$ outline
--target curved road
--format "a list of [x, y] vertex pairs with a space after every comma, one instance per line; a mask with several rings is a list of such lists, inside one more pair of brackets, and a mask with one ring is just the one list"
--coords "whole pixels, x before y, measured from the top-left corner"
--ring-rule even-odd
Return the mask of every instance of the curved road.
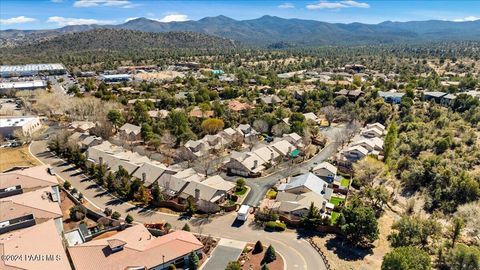
[[[121, 213], [123, 218], [129, 213], [136, 221], [145, 223], [168, 222], [175, 228], [180, 229], [184, 224], [188, 222], [193, 232], [209, 235], [216, 237], [224, 237], [242, 241], [253, 242], [258, 240], [267, 245], [272, 244], [275, 248], [283, 257], [289, 270], [296, 269], [303, 269], [307, 270], [312, 269], [321, 270], [326, 269], [324, 262], [316, 251], [295, 231], [288, 231], [281, 233], [274, 233], [266, 232], [261, 228], [256, 228], [251, 220], [241, 226], [234, 224], [235, 218], [235, 212], [218, 217], [208, 219], [194, 218], [189, 220], [185, 220], [178, 216], [144, 209], [130, 204], [119, 199], [111, 195], [81, 173], [48, 151], [47, 146], [45, 141], [33, 141], [29, 148], [31, 153], [44, 164], [50, 164], [62, 180], [68, 180], [77, 190], [83, 194], [85, 199], [95, 208], [102, 210], [107, 207], [109, 207]], [[263, 179], [275, 179], [274, 175], [263, 178], [250, 180], [250, 182], [259, 181]]]

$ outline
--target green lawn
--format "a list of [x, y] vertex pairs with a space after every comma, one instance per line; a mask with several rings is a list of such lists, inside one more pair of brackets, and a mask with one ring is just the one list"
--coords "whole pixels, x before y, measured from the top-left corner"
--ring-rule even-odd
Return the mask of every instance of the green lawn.
[[340, 213], [338, 212], [333, 211], [331, 215], [331, 224], [335, 224], [336, 221], [340, 215]]
[[345, 201], [345, 199], [333, 196], [332, 195], [330, 202], [336, 206], [338, 206], [341, 202]]
[[342, 177], [340, 184], [341, 186], [346, 187], [348, 188], [350, 181], [349, 179], [343, 178]]
[[247, 187], [243, 187], [243, 188], [239, 190], [237, 188], [235, 191], [235, 195], [241, 196], [245, 194], [247, 190]]
[[266, 197], [270, 199], [275, 199], [277, 194], [277, 192], [275, 190], [271, 189], [267, 192]]

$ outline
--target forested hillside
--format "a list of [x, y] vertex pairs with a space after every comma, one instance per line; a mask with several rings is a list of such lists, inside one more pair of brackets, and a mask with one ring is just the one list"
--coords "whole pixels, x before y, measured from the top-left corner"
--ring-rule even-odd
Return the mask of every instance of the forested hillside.
[[5, 63], [14, 62], [18, 63], [38, 60], [45, 61], [61, 61], [70, 57], [80, 56], [91, 61], [103, 61], [115, 57], [123, 59], [131, 59], [139, 56], [146, 55], [153, 57], [158, 54], [174, 54], [186, 49], [195, 49], [195, 53], [205, 53], [231, 49], [237, 47], [239, 43], [230, 40], [191, 32], [178, 32], [154, 33], [115, 29], [96, 29], [91, 31], [71, 33], [43, 41], [21, 46], [3, 49], [0, 56], [0, 62]]

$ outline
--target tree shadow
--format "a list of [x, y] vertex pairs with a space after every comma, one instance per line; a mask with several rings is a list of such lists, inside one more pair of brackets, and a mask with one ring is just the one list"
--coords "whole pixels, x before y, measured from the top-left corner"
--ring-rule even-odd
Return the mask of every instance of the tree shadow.
[[107, 205], [111, 205], [115, 206], [116, 205], [120, 205], [124, 203], [121, 199], [115, 198], [114, 198], [110, 200], [105, 204]]
[[333, 238], [329, 239], [326, 244], [326, 248], [330, 251], [337, 255], [340, 259], [344, 260], [349, 261], [363, 260], [365, 256], [373, 254], [373, 251], [371, 247], [361, 248], [363, 247], [355, 247], [350, 244], [345, 242], [343, 238], [337, 235]]

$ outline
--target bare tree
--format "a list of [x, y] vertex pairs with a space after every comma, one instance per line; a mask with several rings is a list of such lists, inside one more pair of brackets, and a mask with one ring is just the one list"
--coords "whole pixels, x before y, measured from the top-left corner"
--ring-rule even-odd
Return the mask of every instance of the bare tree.
[[325, 119], [327, 120], [329, 126], [331, 125], [332, 121], [336, 118], [338, 114], [338, 110], [335, 107], [331, 106], [326, 106], [321, 109], [321, 112], [325, 115]]
[[277, 137], [280, 137], [287, 132], [288, 132], [289, 128], [288, 127], [285, 123], [282, 122], [277, 124], [272, 127], [272, 134]]
[[267, 122], [261, 119], [258, 119], [253, 122], [253, 128], [257, 131], [261, 133], [265, 133], [268, 132], [269, 128], [269, 126]]
[[201, 157], [200, 157], [196, 160], [195, 161], [194, 167], [205, 175], [207, 178], [210, 172], [214, 173], [215, 172], [220, 168], [222, 162], [222, 158], [218, 158], [212, 155], [208, 154]]
[[13, 136], [22, 142], [26, 144], [30, 143], [32, 140], [32, 134], [29, 132], [25, 132], [21, 129], [17, 129], [13, 132]]

